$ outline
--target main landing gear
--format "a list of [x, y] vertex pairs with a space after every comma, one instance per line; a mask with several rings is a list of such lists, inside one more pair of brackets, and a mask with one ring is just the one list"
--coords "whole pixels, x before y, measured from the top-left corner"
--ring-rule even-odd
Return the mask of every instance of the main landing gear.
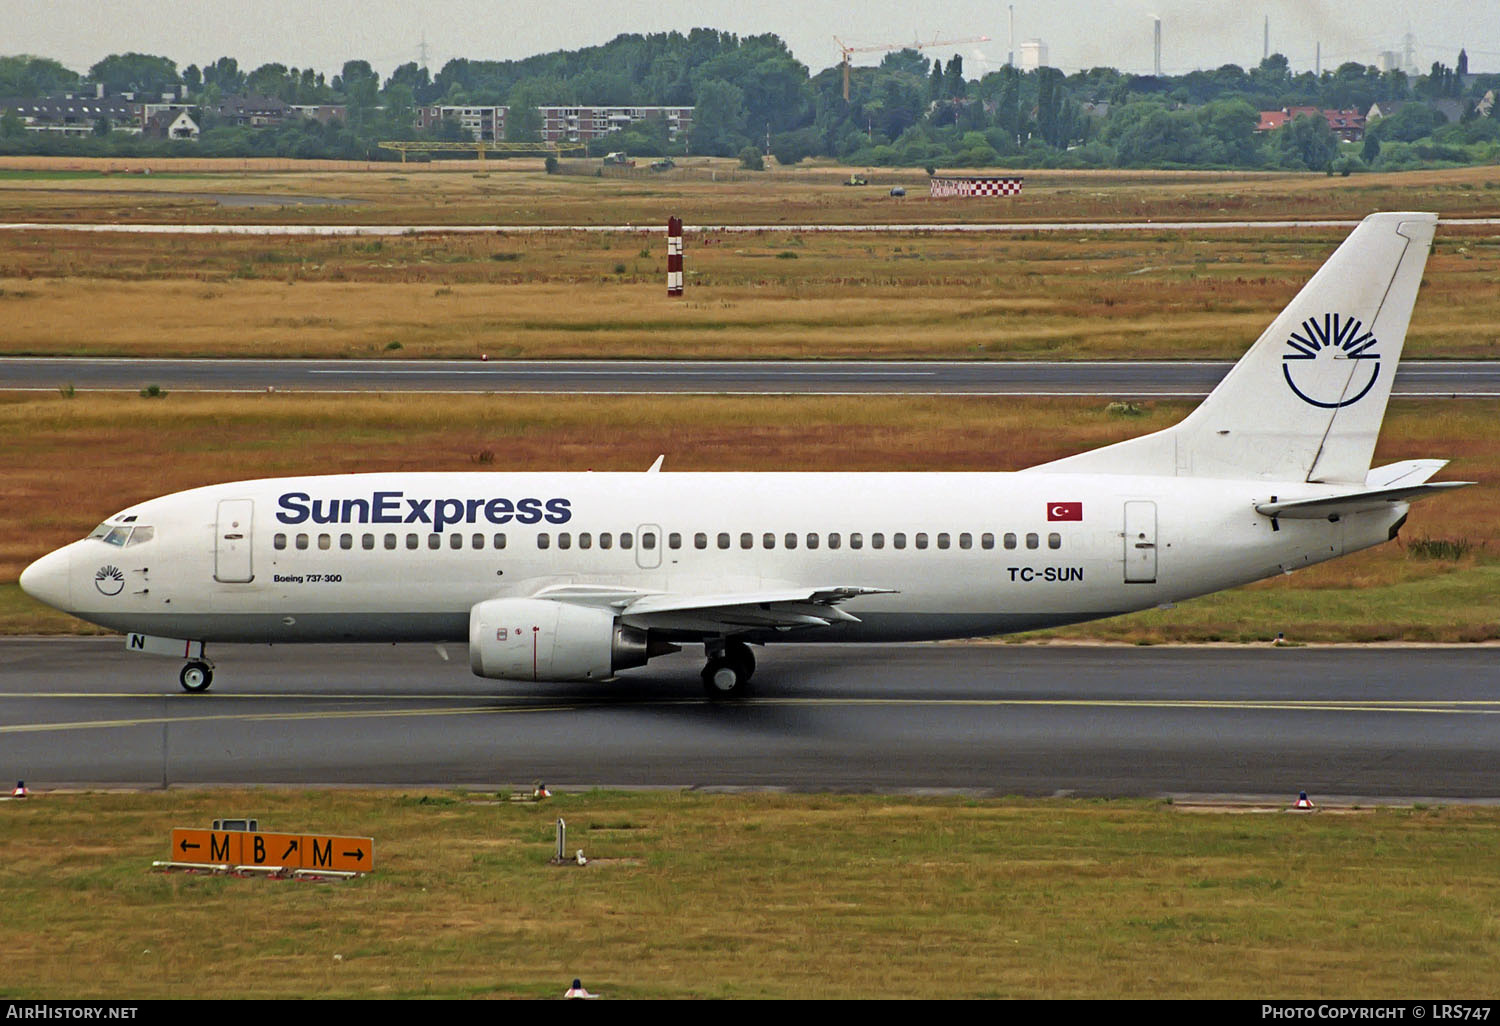
[[706, 692], [713, 698], [725, 698], [742, 696], [748, 689], [750, 680], [755, 670], [755, 660], [749, 646], [742, 642], [734, 641], [706, 645], [707, 663], [701, 674]]
[[200, 693], [206, 691], [212, 683], [213, 675], [213, 664], [205, 659], [189, 661], [182, 669], [179, 675], [180, 683], [185, 690], [192, 693]]

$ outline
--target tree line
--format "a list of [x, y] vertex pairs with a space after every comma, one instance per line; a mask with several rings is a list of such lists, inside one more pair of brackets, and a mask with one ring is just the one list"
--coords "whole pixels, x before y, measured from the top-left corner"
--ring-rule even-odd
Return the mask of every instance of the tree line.
[[[102, 124], [96, 137], [83, 139], [24, 132], [13, 113], [0, 118], [0, 152], [155, 152], [381, 159], [380, 139], [465, 138], [452, 120], [418, 132], [415, 111], [422, 105], [509, 105], [507, 139], [536, 142], [541, 128], [537, 105], [693, 106], [692, 131], [673, 141], [659, 122], [639, 122], [598, 147], [649, 157], [689, 154], [739, 156], [748, 164], [769, 152], [784, 166], [819, 157], [859, 166], [1264, 168], [1344, 171], [1500, 161], [1500, 121], [1483, 99], [1500, 85], [1500, 75], [1470, 75], [1463, 51], [1451, 68], [1439, 62], [1417, 77], [1351, 62], [1320, 74], [1294, 71], [1278, 53], [1248, 69], [1233, 64], [1171, 76], [1141, 76], [1101, 67], [1066, 75], [1053, 67], [1027, 72], [1008, 66], [970, 76], [960, 54], [931, 60], [913, 48], [891, 52], [875, 67], [852, 67], [847, 101], [839, 64], [812, 74], [774, 34], [742, 36], [711, 29], [689, 31], [622, 35], [603, 45], [506, 61], [449, 60], [436, 74], [410, 61], [383, 79], [366, 60], [347, 60], [336, 75], [272, 62], [246, 71], [231, 56], [181, 69], [165, 57], [134, 53], [110, 55], [80, 74], [47, 57], [0, 57], [0, 97], [31, 97], [103, 86], [106, 92], [155, 99], [169, 92], [199, 105], [202, 135], [194, 144], [129, 138]], [[342, 124], [297, 120], [255, 129], [219, 122], [214, 109], [223, 98], [249, 93], [292, 104], [343, 104], [348, 112]], [[1270, 133], [1256, 132], [1260, 112], [1297, 106], [1364, 112], [1377, 102], [1398, 112], [1373, 124], [1362, 142], [1341, 144], [1322, 117], [1299, 118]]]

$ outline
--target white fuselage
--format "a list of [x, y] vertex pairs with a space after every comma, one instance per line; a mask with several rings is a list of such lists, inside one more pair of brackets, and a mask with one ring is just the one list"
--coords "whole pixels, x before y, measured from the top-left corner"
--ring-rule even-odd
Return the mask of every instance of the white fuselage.
[[490, 598], [528, 596], [557, 585], [590, 585], [690, 595], [829, 585], [892, 589], [890, 594], [861, 595], [842, 606], [860, 622], [785, 631], [746, 631], [747, 640], [888, 641], [987, 635], [1057, 625], [1144, 609], [1295, 569], [1386, 541], [1406, 506], [1330, 520], [1273, 520], [1256, 512], [1254, 503], [1333, 493], [1327, 486], [1197, 478], [1016, 473], [397, 473], [270, 479], [204, 487], [140, 503], [107, 523], [151, 527], [150, 538], [123, 545], [98, 536], [61, 548], [27, 570], [26, 590], [75, 615], [116, 630], [205, 641], [278, 642], [466, 640], [471, 607]]

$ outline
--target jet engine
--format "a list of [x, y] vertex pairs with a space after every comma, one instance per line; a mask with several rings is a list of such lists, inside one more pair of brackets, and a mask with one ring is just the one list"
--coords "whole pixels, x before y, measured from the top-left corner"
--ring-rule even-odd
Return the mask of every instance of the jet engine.
[[508, 598], [484, 601], [472, 607], [470, 616], [469, 647], [472, 672], [480, 677], [528, 681], [579, 681], [607, 679], [621, 670], [644, 665], [651, 657], [679, 650], [677, 646], [649, 639], [647, 631], [620, 624], [611, 610], [544, 599]]

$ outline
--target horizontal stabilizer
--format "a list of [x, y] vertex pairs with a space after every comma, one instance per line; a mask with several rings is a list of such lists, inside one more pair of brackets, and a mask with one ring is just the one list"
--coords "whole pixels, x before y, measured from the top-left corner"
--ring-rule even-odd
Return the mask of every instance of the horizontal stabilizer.
[[1386, 509], [1398, 503], [1405, 503], [1434, 494], [1470, 485], [1475, 482], [1458, 481], [1421, 484], [1372, 490], [1327, 497], [1271, 503], [1260, 503], [1255, 506], [1258, 513], [1274, 518], [1301, 519], [1320, 519]]

